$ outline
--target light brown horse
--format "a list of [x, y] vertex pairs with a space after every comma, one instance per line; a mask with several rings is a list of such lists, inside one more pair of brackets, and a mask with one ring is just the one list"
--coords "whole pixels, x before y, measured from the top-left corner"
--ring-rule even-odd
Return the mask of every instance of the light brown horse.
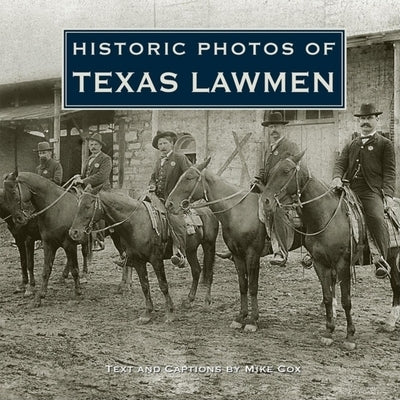
[[[321, 340], [326, 345], [332, 344], [332, 334], [335, 328], [335, 323], [332, 308], [332, 291], [336, 282], [340, 282], [342, 306], [345, 312], [347, 323], [347, 334], [344, 346], [349, 349], [354, 349], [355, 345], [354, 337], [355, 329], [351, 314], [351, 263], [355, 264], [357, 254], [356, 243], [351, 235], [348, 215], [346, 206], [341, 195], [331, 190], [322, 182], [312, 176], [305, 164], [301, 162], [304, 152], [283, 160], [275, 166], [262, 194], [263, 207], [268, 214], [281, 205], [279, 201], [284, 194], [297, 195], [297, 203], [301, 208], [301, 218], [306, 231], [305, 246], [312, 256], [315, 270], [321, 283], [326, 313], [326, 330]], [[391, 266], [391, 284], [393, 292], [393, 308], [387, 323], [387, 330], [393, 331], [400, 315], [400, 283], [398, 259], [399, 248], [391, 248], [389, 252], [388, 261]], [[354, 259], [350, 260], [352, 252]]]
[[[34, 302], [35, 307], [41, 305], [41, 299], [46, 296], [48, 284], [57, 249], [61, 247], [66, 251], [67, 263], [63, 273], [65, 279], [71, 271], [75, 285], [75, 296], [81, 296], [81, 290], [77, 253], [77, 245], [69, 236], [68, 232], [75, 214], [78, 198], [44, 177], [30, 172], [20, 172], [17, 176], [13, 173], [7, 175], [4, 181], [5, 199], [5, 204], [10, 211], [14, 221], [18, 227], [27, 224], [31, 219], [23, 208], [23, 203], [31, 202], [36, 210], [38, 227], [44, 250], [44, 261], [42, 273], [42, 281], [40, 290], [36, 291]], [[86, 244], [81, 247], [84, 258], [84, 267], [87, 271], [87, 261], [89, 254], [89, 249]]]
[[[187, 208], [192, 200], [206, 199], [211, 209], [221, 223], [224, 240], [232, 254], [238, 275], [240, 292], [241, 304], [240, 312], [231, 324], [232, 328], [239, 329], [243, 327], [247, 331], [256, 331], [259, 312], [257, 295], [260, 263], [260, 256], [264, 247], [266, 233], [264, 225], [258, 218], [258, 194], [249, 193], [233, 185], [226, 182], [220, 177], [206, 169], [210, 159], [209, 157], [205, 162], [190, 167], [181, 177], [166, 201], [166, 206], [169, 211], [176, 212]], [[248, 294], [250, 298], [250, 316], [248, 306]]]
[[[173, 320], [174, 307], [169, 292], [163, 261], [166, 244], [162, 240], [161, 236], [154, 229], [147, 209], [142, 202], [119, 193], [101, 190], [97, 193], [84, 192], [81, 196], [75, 218], [70, 230], [70, 235], [74, 240], [81, 241], [85, 234], [90, 232], [94, 223], [100, 219], [105, 219], [107, 226], [113, 227], [120, 237], [128, 258], [128, 272], [127, 283], [131, 280], [132, 266], [136, 270], [145, 297], [146, 307], [144, 315], [139, 319], [139, 323], [146, 323], [151, 320], [153, 308], [147, 273], [146, 263], [151, 262], [157, 277], [160, 289], [165, 297], [167, 322]], [[215, 244], [218, 232], [218, 222], [209, 210], [205, 210], [199, 213], [203, 223], [203, 234], [198, 231], [192, 235], [188, 235], [186, 253], [191, 268], [193, 280], [188, 297], [189, 304], [194, 301], [198, 285], [201, 268], [197, 258], [197, 249], [201, 244], [204, 255], [204, 263], [203, 276], [207, 288], [206, 303], [211, 303], [211, 287], [213, 276], [213, 268], [215, 256]]]

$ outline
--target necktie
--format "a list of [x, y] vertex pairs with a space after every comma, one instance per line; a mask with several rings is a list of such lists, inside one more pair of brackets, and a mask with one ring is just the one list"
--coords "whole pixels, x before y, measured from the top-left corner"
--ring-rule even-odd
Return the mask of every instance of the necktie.
[[161, 156], [161, 166], [165, 165], [164, 164], [167, 160], [167, 156]]

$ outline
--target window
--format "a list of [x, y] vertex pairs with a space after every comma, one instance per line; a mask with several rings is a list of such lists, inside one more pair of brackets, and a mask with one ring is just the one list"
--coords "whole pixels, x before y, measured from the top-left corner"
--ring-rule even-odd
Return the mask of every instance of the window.
[[331, 110], [306, 110], [305, 114], [305, 118], [306, 120], [313, 119], [318, 119], [333, 118], [333, 111]]

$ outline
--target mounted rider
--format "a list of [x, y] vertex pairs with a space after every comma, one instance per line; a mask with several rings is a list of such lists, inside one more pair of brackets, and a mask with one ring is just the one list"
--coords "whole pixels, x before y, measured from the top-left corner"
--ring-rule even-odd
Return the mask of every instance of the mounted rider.
[[[271, 171], [278, 162], [285, 158], [299, 153], [299, 149], [296, 143], [289, 140], [285, 135], [285, 126], [290, 121], [285, 121], [280, 112], [271, 112], [266, 120], [260, 124], [268, 128], [268, 133], [271, 140], [270, 146], [266, 151], [264, 157], [264, 166], [260, 171], [258, 176], [256, 176], [254, 182], [265, 185], [269, 178]], [[265, 222], [267, 231], [270, 236], [274, 257], [271, 261], [271, 264], [276, 265], [285, 266], [287, 259], [289, 250], [293, 243], [294, 237], [294, 231], [291, 227], [291, 223], [287, 212], [281, 208], [277, 208], [276, 212], [272, 215], [268, 215]], [[281, 203], [292, 203], [291, 199], [286, 196], [281, 199]]]
[[[82, 174], [75, 177], [74, 182], [86, 186], [90, 184], [93, 188], [100, 186], [105, 190], [111, 189], [110, 179], [110, 175], [112, 168], [112, 162], [111, 157], [106, 154], [101, 149], [106, 146], [104, 142], [103, 142], [101, 134], [96, 133], [86, 138], [88, 142], [88, 147], [91, 154], [83, 166], [82, 170]], [[99, 247], [94, 249], [100, 250], [104, 249], [104, 232], [97, 232], [96, 236], [94, 239], [95, 244], [97, 243]]]
[[[185, 155], [175, 152], [174, 147], [177, 137], [174, 132], [166, 131], [158, 131], [152, 141], [152, 146], [160, 152], [160, 157], [156, 162], [155, 166], [148, 185], [148, 190], [153, 196], [150, 195], [152, 202], [158, 203], [158, 208], [165, 210], [165, 201], [172, 190], [174, 188], [180, 177], [192, 164]], [[173, 242], [173, 254], [171, 258], [171, 262], [179, 267], [184, 267], [187, 265], [186, 254], [186, 223], [183, 216], [166, 212], [168, 222]]]
[[376, 132], [379, 116], [382, 112], [377, 110], [374, 104], [370, 103], [361, 104], [360, 111], [354, 114], [358, 119], [361, 130], [361, 136], [346, 144], [342, 152], [336, 161], [333, 172], [332, 188], [342, 188], [344, 179], [350, 182], [350, 187], [358, 197], [362, 204], [364, 211], [367, 226], [374, 242], [369, 245], [373, 263], [376, 267], [376, 277], [382, 279], [390, 274], [390, 265], [386, 262], [390, 239], [388, 228], [384, 216], [385, 207], [392, 208], [395, 187], [396, 165], [394, 147], [392, 142]]

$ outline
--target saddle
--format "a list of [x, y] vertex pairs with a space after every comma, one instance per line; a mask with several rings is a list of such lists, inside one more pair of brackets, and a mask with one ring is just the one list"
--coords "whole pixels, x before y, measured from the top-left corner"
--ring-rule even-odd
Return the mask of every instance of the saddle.
[[[364, 216], [362, 205], [356, 194], [347, 186], [343, 186], [344, 194], [344, 200], [347, 210], [352, 238], [357, 245], [357, 253], [355, 254], [352, 250], [352, 259], [353, 255], [358, 255], [360, 265], [364, 265], [364, 259], [369, 256], [369, 253], [378, 253], [378, 250], [367, 228]], [[400, 246], [400, 199], [395, 198], [395, 207], [385, 210], [385, 219], [390, 237], [390, 241], [389, 248], [398, 247]]]
[[[144, 197], [142, 201], [148, 212], [152, 223], [152, 227], [160, 238], [162, 242], [167, 242], [170, 236], [168, 220], [167, 219], [165, 206], [159, 198], [155, 194], [151, 193]], [[194, 209], [190, 209], [184, 213], [184, 217], [186, 225], [186, 231], [187, 235], [192, 235], [199, 231], [203, 235], [203, 222], [198, 212]]]

